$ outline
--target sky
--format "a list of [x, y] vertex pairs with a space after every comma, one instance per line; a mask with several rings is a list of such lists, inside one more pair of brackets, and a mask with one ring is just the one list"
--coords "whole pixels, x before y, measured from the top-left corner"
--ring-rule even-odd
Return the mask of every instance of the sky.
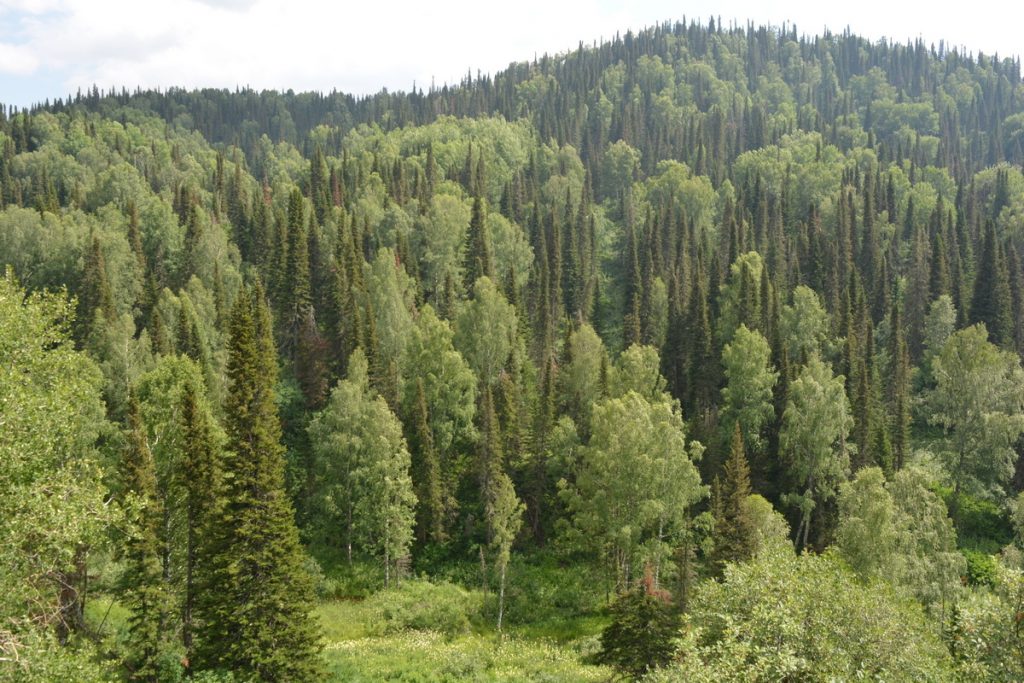
[[827, 28], [837, 33], [847, 27], [871, 39], [923, 40], [1004, 56], [1024, 54], [1024, 3], [1014, 0], [987, 3], [993, 12], [967, 11], [974, 3], [928, 2], [925, 9], [905, 0], [860, 0], [853, 2], [754, 0], [517, 0], [495, 3], [484, 0], [425, 1], [233, 0], [0, 0], [0, 102], [22, 107], [92, 87], [209, 87], [338, 91], [361, 94], [457, 82], [469, 72], [495, 73], [510, 63], [561, 52], [664, 21], [716, 17], [728, 23], [795, 24], [801, 34], [815, 35]]

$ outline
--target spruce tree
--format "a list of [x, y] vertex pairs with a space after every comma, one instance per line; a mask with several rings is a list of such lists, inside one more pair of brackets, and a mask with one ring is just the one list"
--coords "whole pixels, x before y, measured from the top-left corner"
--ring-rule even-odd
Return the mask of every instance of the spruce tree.
[[597, 663], [609, 665], [625, 676], [639, 680], [652, 670], [670, 663], [674, 657], [680, 626], [680, 616], [668, 602], [664, 594], [652, 588], [649, 572], [642, 587], [622, 595], [610, 607], [612, 621], [601, 634], [601, 649], [594, 658]]
[[478, 277], [488, 276], [493, 280], [495, 275], [491, 243], [483, 199], [478, 196], [474, 198], [468, 237], [468, 247], [464, 267], [464, 283], [466, 290], [471, 290]]
[[414, 419], [415, 431], [411, 440], [413, 461], [412, 466], [412, 475], [417, 500], [416, 517], [417, 537], [420, 543], [428, 541], [439, 543], [444, 541], [444, 504], [440, 464], [430, 425], [430, 416], [425, 394], [422, 376], [416, 378], [417, 389]]
[[185, 489], [185, 544], [184, 593], [182, 607], [182, 639], [187, 659], [191, 657], [195, 624], [194, 615], [198, 598], [200, 574], [204, 564], [210, 559], [203, 555], [204, 548], [203, 538], [209, 533], [214, 533], [212, 526], [220, 489], [221, 461], [221, 434], [202, 398], [202, 387], [189, 380], [183, 388], [180, 403], [181, 453], [180, 477]]
[[104, 254], [98, 237], [92, 236], [90, 248], [85, 258], [78, 304], [78, 311], [75, 318], [78, 329], [78, 339], [83, 340], [88, 334], [96, 315], [100, 314], [107, 323], [112, 322], [116, 316], [113, 293], [108, 276]]
[[892, 423], [892, 440], [893, 468], [897, 470], [902, 469], [907, 453], [909, 438], [910, 412], [909, 384], [910, 372], [910, 361], [904, 334], [899, 308], [894, 306], [891, 313], [889, 354], [890, 360], [888, 405]]
[[751, 493], [750, 472], [746, 456], [742, 434], [738, 421], [732, 435], [729, 457], [725, 464], [723, 471], [724, 478], [718, 485], [718, 502], [715, 520], [715, 546], [714, 557], [719, 569], [727, 562], [741, 562], [751, 558], [754, 550], [754, 534], [753, 523], [746, 509], [746, 502]]
[[157, 495], [156, 473], [152, 454], [148, 446], [137, 400], [133, 397], [129, 403], [127, 445], [121, 465], [121, 479], [132, 524], [130, 534], [124, 545], [125, 570], [122, 576], [123, 601], [129, 610], [126, 664], [131, 680], [156, 683], [162, 678], [160, 664], [164, 648], [167, 597], [163, 583], [161, 556], [160, 528], [164, 510]]
[[289, 356], [295, 351], [301, 327], [312, 305], [312, 294], [310, 280], [308, 242], [304, 214], [304, 199], [298, 190], [294, 189], [289, 197], [285, 267], [279, 295], [281, 302], [283, 352]]
[[991, 340], [997, 345], [1006, 348], [1013, 345], [1013, 325], [1011, 315], [1012, 299], [1006, 262], [996, 235], [995, 224], [989, 220], [985, 227], [985, 236], [981, 260], [978, 266], [970, 312], [970, 324], [984, 323], [989, 332]]
[[207, 534], [209, 543], [202, 596], [197, 606], [196, 658], [199, 668], [234, 672], [239, 678], [266, 681], [311, 681], [320, 680], [319, 635], [312, 609], [312, 587], [305, 566], [292, 508], [284, 489], [284, 465], [281, 430], [274, 398], [277, 370], [270, 318], [261, 286], [257, 285], [250, 291], [239, 295], [230, 320], [228, 348], [229, 390], [225, 408], [229, 456], [224, 461], [224, 481], [215, 518]]

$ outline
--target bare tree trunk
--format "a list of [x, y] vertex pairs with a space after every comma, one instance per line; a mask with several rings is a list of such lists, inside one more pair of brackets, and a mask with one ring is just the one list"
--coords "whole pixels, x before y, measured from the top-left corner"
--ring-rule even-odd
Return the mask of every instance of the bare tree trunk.
[[500, 636], [502, 632], [503, 614], [506, 581], [507, 567], [507, 563], [502, 563], [500, 570], [499, 604], [497, 624], [497, 630]]
[[353, 513], [351, 504], [349, 504], [347, 511], [347, 522], [346, 537], [347, 559], [348, 563], [351, 567], [353, 559], [352, 528], [353, 524]]
[[484, 595], [484, 600], [486, 600], [488, 595], [487, 566], [486, 559], [483, 546], [479, 546], [479, 553], [481, 569], [481, 575], [482, 587]]

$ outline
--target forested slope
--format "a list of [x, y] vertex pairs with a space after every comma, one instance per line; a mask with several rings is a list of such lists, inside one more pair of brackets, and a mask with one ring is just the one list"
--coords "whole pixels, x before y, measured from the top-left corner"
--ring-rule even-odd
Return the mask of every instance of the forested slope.
[[[217, 90], [86, 94], [0, 115], [0, 261], [9, 267], [0, 298], [0, 678], [166, 680], [233, 670], [241, 681], [355, 677], [310, 613], [316, 601], [369, 596], [392, 629], [528, 630], [542, 616], [620, 623], [624, 613], [667, 614], [681, 654], [657, 675], [669, 680], [846, 679], [865, 673], [888, 680], [1014, 680], [1024, 675], [1018, 605], [1022, 598], [1024, 378], [1024, 91], [1019, 62], [916, 44], [872, 43], [852, 34], [800, 37], [795, 30], [683, 23], [667, 24], [438, 89], [367, 96]], [[551, 656], [556, 678], [601, 676], [578, 655], [640, 675], [607, 637]], [[121, 618], [111, 639], [104, 614], [90, 616], [91, 595]], [[426, 603], [450, 603], [459, 616], [415, 614]]]

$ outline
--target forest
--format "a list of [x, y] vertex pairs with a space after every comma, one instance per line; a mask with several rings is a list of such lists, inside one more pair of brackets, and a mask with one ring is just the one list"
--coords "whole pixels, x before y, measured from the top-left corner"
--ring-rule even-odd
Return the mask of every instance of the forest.
[[1019, 59], [835, 33], [681, 20], [434, 88], [367, 96], [246, 90], [91, 90], [26, 108], [0, 107], [0, 484], [0, 681], [676, 681], [1024, 681], [1024, 87]]

